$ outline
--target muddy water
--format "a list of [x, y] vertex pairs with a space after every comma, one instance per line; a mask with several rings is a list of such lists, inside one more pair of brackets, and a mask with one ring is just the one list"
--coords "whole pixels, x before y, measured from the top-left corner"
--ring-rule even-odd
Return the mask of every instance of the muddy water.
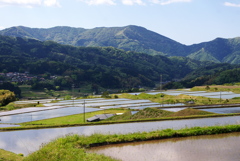
[[240, 133], [232, 133], [230, 134], [225, 134], [206, 136], [198, 136], [182, 138], [178, 138], [150, 141], [133, 143], [123, 144], [111, 145], [92, 148], [88, 151], [106, 155], [124, 161], [240, 161], [240, 145], [239, 147], [240, 140]]

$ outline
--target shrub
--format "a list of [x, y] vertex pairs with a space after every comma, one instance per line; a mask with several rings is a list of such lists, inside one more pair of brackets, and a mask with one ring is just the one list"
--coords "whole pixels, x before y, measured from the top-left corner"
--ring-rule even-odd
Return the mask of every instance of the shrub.
[[16, 99], [16, 98], [14, 93], [8, 90], [0, 90], [0, 103], [3, 107], [4, 106], [10, 103], [11, 102], [15, 101]]

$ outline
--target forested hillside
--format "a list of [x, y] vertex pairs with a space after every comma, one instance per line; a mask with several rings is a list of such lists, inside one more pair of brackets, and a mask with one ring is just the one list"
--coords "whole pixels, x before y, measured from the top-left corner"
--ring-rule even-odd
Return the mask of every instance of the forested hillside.
[[0, 31], [1, 36], [2, 35], [18, 37], [24, 37], [37, 39], [42, 41], [51, 40], [63, 44], [67, 44], [76, 46], [95, 47], [104, 47], [111, 46], [116, 48], [123, 49], [126, 51], [131, 51], [142, 52], [150, 54], [171, 55], [176, 55], [181, 56], [185, 53], [184, 50], [184, 46], [181, 44], [168, 38], [153, 32], [141, 27], [136, 26], [116, 27], [110, 27], [108, 28], [104, 27], [100, 27], [92, 29], [75, 28], [67, 27], [57, 27], [46, 29], [29, 28], [27, 27], [20, 26], [10, 28]]
[[200, 60], [207, 60], [212, 61], [217, 63], [222, 62], [233, 64], [240, 64], [240, 56], [239, 58], [240, 50], [240, 37], [236, 38], [228, 39], [218, 38], [210, 42], [206, 42], [189, 46], [189, 53], [188, 57], [193, 59]]
[[170, 89], [173, 88], [173, 89], [180, 88], [191, 88], [195, 86], [210, 85], [214, 84], [218, 85], [227, 84], [231, 84], [233, 85], [240, 82], [240, 65], [232, 65], [225, 63], [217, 64], [215, 64], [197, 69], [190, 73], [184, 78], [180, 81], [176, 82], [175, 81], [165, 84], [164, 88]]
[[4, 36], [0, 36], [0, 72], [28, 72], [35, 75], [43, 74], [48, 75], [59, 75], [52, 83], [55, 86], [66, 87], [70, 88], [72, 84], [79, 86], [86, 83], [108, 88], [130, 88], [144, 86], [153, 87], [160, 79], [160, 75], [163, 75], [163, 81], [166, 81], [174, 79], [180, 79], [190, 72], [199, 67], [209, 64], [208, 62], [202, 62], [194, 61], [188, 58], [174, 57], [170, 59], [161, 55], [152, 56], [147, 54], [121, 50], [111, 47], [76, 47], [68, 45], [62, 45], [52, 41], [47, 41], [43, 42], [36, 40], [24, 38], [16, 38]]
[[90, 29], [77, 28], [69, 27], [55, 27], [47, 29], [34, 28], [30, 28], [21, 26], [8, 28], [0, 31], [0, 35], [12, 36], [17, 37], [23, 37], [36, 39], [42, 41], [51, 40], [62, 44], [66, 44], [75, 46], [94, 47], [113, 47], [127, 51], [132, 51], [146, 53], [152, 55], [175, 56], [181, 56], [188, 57], [192, 59], [203, 61], [211, 61], [217, 63], [223, 62], [233, 64], [240, 64], [240, 38], [238, 37], [230, 39], [217, 38], [211, 41], [187, 46], [170, 39], [164, 36], [139, 26], [129, 25], [131, 26], [119, 27], [101, 27]]

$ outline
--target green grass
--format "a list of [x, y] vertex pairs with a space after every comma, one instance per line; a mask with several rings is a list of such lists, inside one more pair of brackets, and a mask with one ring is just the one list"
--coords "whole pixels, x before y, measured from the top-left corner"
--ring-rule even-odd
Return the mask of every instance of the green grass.
[[114, 116], [102, 121], [111, 121], [130, 120], [138, 120], [155, 119], [159, 118], [164, 119], [165, 117], [165, 119], [169, 118], [174, 119], [181, 117], [183, 117], [181, 118], [195, 116], [202, 117], [207, 115], [211, 116], [216, 114], [214, 113], [208, 112], [196, 109], [188, 108], [182, 110], [177, 112], [172, 112], [155, 108], [146, 108], [142, 110], [141, 110], [137, 113], [133, 115], [132, 116], [130, 111], [125, 112], [123, 115], [118, 116]]
[[137, 113], [133, 115], [130, 119], [140, 119], [151, 118], [155, 118], [166, 117], [173, 113], [173, 112], [168, 111], [155, 108], [146, 108], [142, 110], [141, 110]]
[[29, 85], [20, 85], [19, 87], [21, 90], [21, 95], [23, 99], [41, 99], [39, 98], [44, 99], [49, 98], [43, 90], [31, 90], [31, 86]]
[[189, 119], [202, 118], [211, 117], [238, 116], [239, 114], [216, 114], [199, 110], [195, 109], [187, 109], [177, 112], [172, 112], [156, 109], [147, 108], [143, 110], [134, 115], [131, 115], [131, 111], [129, 110], [117, 109], [110, 109], [102, 111], [97, 111], [89, 113], [86, 113], [86, 119], [95, 115], [105, 113], [125, 113], [122, 115], [118, 116], [114, 116], [108, 119], [102, 121], [96, 122], [84, 122], [83, 119], [83, 114], [79, 114], [73, 115], [54, 118], [43, 120], [35, 121], [31, 122], [21, 123], [19, 127], [12, 127], [0, 128], [0, 131], [22, 130], [27, 129], [50, 128], [58, 127], [81, 126], [97, 125], [104, 124], [128, 123], [134, 122], [138, 122], [161, 121], [166, 120]]
[[236, 93], [240, 93], [240, 88], [239, 84], [231, 85], [232, 84], [228, 84], [224, 85], [216, 85], [200, 86], [196, 86], [192, 88], [191, 87], [191, 91], [202, 91], [215, 92], [226, 91], [231, 92], [229, 91]]
[[[209, 135], [227, 133], [236, 132], [240, 132], [240, 125], [228, 125], [224, 126], [200, 127], [187, 128], [176, 130], [170, 129], [160, 130], [149, 132], [141, 132], [125, 134], [116, 134], [108, 135], [98, 134], [94, 134], [90, 136], [80, 135], [82, 136], [76, 135], [69, 135], [63, 138], [59, 138], [54, 140], [47, 144], [42, 145], [42, 147], [37, 151], [24, 158], [25, 161], [34, 161], [39, 160], [52, 161], [52, 160], [56, 161], [67, 160], [71, 161], [80, 160], [92, 161], [96, 160], [101, 161], [113, 161], [114, 159], [107, 157], [103, 155], [99, 155], [94, 153], [87, 153], [87, 148], [95, 146], [110, 144], [122, 143], [129, 142], [143, 141], [161, 139], [167, 138], [182, 137], [202, 135]], [[5, 161], [6, 160], [21, 160], [22, 157], [13, 153], [0, 150], [0, 158]]]
[[116, 160], [106, 156], [93, 153], [87, 153], [85, 148], [82, 148], [78, 143], [80, 137], [76, 135], [71, 135], [73, 136], [67, 136], [64, 138], [59, 138], [54, 141], [50, 142], [49, 144], [45, 145], [38, 151], [31, 154], [25, 158], [24, 157], [24, 161], [81, 161], [79, 160], [86, 161], [116, 161]]
[[[172, 117], [170, 118], [181, 116], [187, 116], [198, 115], [198, 116], [214, 114], [214, 113], [207, 112], [196, 109], [192, 109], [190, 108], [182, 110], [178, 112], [172, 112], [159, 109], [155, 108], [146, 108], [142, 110], [141, 110], [137, 113], [133, 115], [132, 115], [130, 110], [118, 109], [113, 109], [103, 110], [87, 113], [85, 115], [85, 120], [93, 116], [98, 114], [111, 113], [113, 114], [118, 113], [125, 113], [122, 115], [117, 116], [117, 115], [110, 118], [102, 121], [102, 122], [106, 122], [111, 121], [111, 122], [125, 120], [138, 120], [145, 119], [143, 120], [150, 119], [159, 118]], [[20, 125], [26, 126], [27, 125], [69, 125], [84, 124], [84, 115], [82, 114], [75, 114], [77, 115], [72, 115], [54, 118], [36, 121], [21, 123]]]
[[17, 154], [7, 151], [6, 151], [2, 149], [0, 149], [0, 161], [22, 161], [23, 159], [23, 155], [21, 154]]
[[43, 160], [47, 161], [54, 160], [58, 161], [63, 160], [100, 160], [98, 161], [105, 160], [113, 160], [112, 158], [106, 157], [102, 155], [98, 155], [93, 153], [86, 153], [87, 148], [95, 146], [110, 144], [122, 143], [131, 142], [152, 140], [168, 138], [181, 137], [193, 136], [202, 135], [209, 135], [226, 133], [235, 132], [240, 132], [240, 125], [227, 125], [225, 126], [199, 127], [187, 128], [176, 130], [170, 129], [160, 130], [149, 132], [141, 132], [126, 134], [116, 134], [108, 135], [98, 134], [94, 134], [90, 136], [78, 135], [70, 135], [63, 138], [59, 138], [45, 145], [39, 150], [31, 154], [23, 159], [28, 161]]
[[[218, 98], [209, 98], [201, 96], [194, 96], [181, 94], [176, 96], [163, 94], [159, 93], [159, 94], [154, 95], [143, 93], [142, 93], [138, 95], [133, 95], [125, 93], [117, 96], [120, 98], [135, 99], [133, 100], [142, 99], [146, 99], [151, 101], [154, 102], [168, 104], [182, 103], [186, 104], [187, 107], [188, 105], [186, 102], [190, 101], [194, 101], [195, 104], [193, 105], [204, 105], [221, 104], [227, 104], [236, 103], [240, 103], [240, 100], [234, 99], [221, 99], [221, 100]], [[193, 106], [191, 105], [193, 104], [189, 105], [189, 106]]]
[[121, 115], [116, 115], [105, 120], [102, 121], [114, 121], [125, 120], [129, 120], [132, 115], [130, 110], [129, 110], [125, 112]]
[[168, 116], [172, 117], [177, 116], [177, 117], [182, 116], [186, 116], [201, 115], [210, 115], [215, 114], [215, 113], [204, 111], [196, 109], [188, 108], [181, 110], [177, 112], [173, 113]]
[[8, 105], [0, 107], [0, 111], [8, 111], [22, 108], [31, 107], [43, 107], [43, 104], [32, 103], [26, 104], [16, 104], [12, 102], [13, 103], [9, 103]]
[[[75, 114], [77, 115], [72, 115], [60, 117], [48, 119], [36, 121], [23, 123], [19, 124], [24, 126], [29, 125], [67, 125], [82, 124], [87, 123], [86, 121], [84, 123], [84, 115], [82, 114]], [[109, 109], [107, 110], [102, 110], [93, 112], [85, 113], [85, 120], [87, 120], [86, 119], [98, 114], [110, 113], [112, 114], [119, 113], [123, 113], [129, 110], [119, 109]]]
[[[217, 114], [206, 112], [200, 110], [194, 109], [187, 109], [177, 112], [178, 114], [166, 111], [167, 112], [163, 112], [163, 110], [160, 110], [159, 115], [161, 117], [152, 118], [152, 114], [150, 118], [141, 116], [141, 115], [136, 118], [130, 119], [135, 116], [130, 114], [132, 113], [128, 110], [118, 109], [108, 109], [110, 110], [101, 111], [97, 111], [89, 113], [86, 113], [86, 117], [85, 118], [91, 117], [97, 114], [106, 113], [123, 113], [125, 114], [119, 116], [115, 116], [109, 119], [97, 122], [85, 122], [84, 124], [83, 118], [83, 114], [72, 115], [68, 116], [61, 117], [49, 119], [36, 121], [31, 122], [21, 123], [19, 127], [10, 127], [0, 128], [0, 131], [24, 130], [29, 129], [50, 128], [62, 127], [79, 126], [86, 126], [93, 125], [110, 124], [125, 123], [138, 122], [142, 122], [159, 121], [168, 120], [189, 119], [203, 118], [210, 117], [220, 117], [235, 116], [239, 116], [240, 114], [236, 113], [237, 114]], [[148, 115], [148, 112], [143, 112], [144, 114], [142, 115]], [[146, 109], [142, 111], [146, 111], [149, 109]]]

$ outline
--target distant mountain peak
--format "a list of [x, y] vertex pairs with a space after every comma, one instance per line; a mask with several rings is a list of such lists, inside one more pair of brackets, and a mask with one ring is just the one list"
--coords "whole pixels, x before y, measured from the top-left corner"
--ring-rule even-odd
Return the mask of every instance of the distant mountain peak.
[[[206, 61], [210, 58], [215, 61], [224, 62], [227, 56], [233, 54], [231, 60], [233, 60], [236, 55], [236, 51], [240, 51], [240, 37], [233, 38], [231, 39], [217, 38], [211, 41], [187, 46], [177, 42], [169, 38], [152, 31], [140, 26], [132, 25], [121, 27], [97, 27], [92, 29], [88, 29], [65, 26], [56, 26], [56, 27], [41, 29], [43, 28], [32, 28], [21, 26], [16, 26], [0, 30], [0, 35], [10, 36], [15, 37], [23, 37], [35, 39], [42, 41], [51, 40], [62, 44], [66, 44], [76, 46], [83, 46], [87, 47], [92, 46], [100, 46], [98, 47], [110, 46], [128, 51], [133, 51], [151, 54], [152, 55], [177, 56], [188, 56], [192, 58], [197, 60]], [[209, 56], [206, 56], [206, 51]], [[202, 53], [204, 56], [201, 56]], [[234, 63], [238, 61], [234, 61]]]

